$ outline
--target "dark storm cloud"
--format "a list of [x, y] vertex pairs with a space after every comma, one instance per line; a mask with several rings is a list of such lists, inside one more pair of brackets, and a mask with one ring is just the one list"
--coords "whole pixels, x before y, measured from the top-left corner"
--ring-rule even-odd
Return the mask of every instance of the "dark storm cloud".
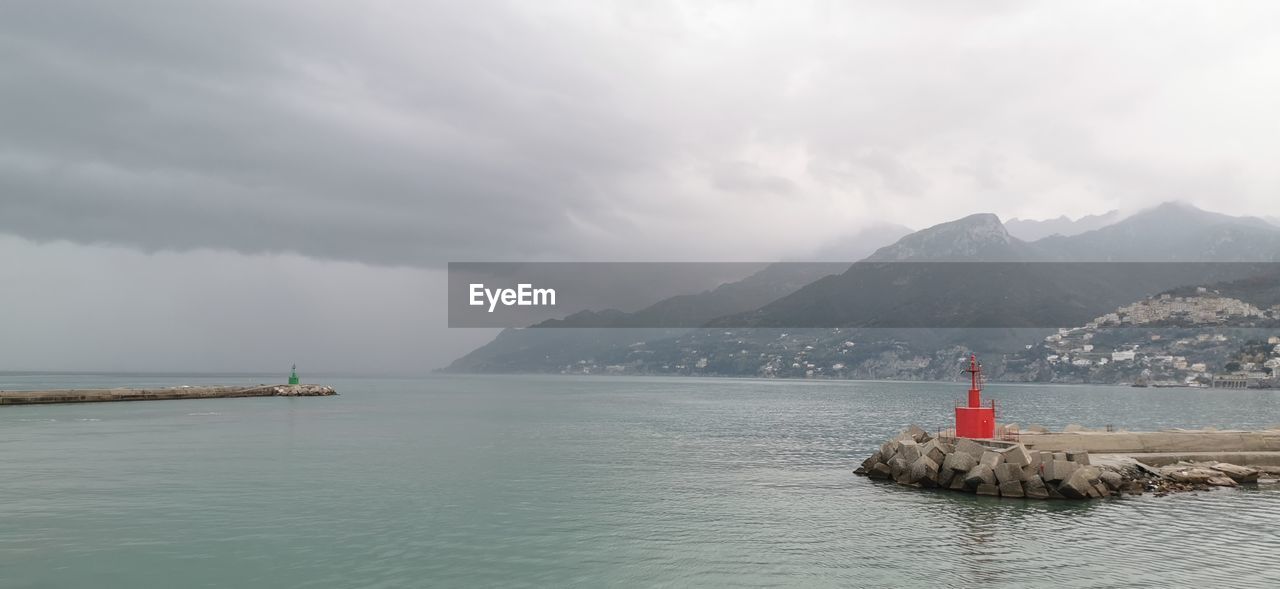
[[[384, 265], [433, 266], [447, 260], [524, 259], [761, 259], [795, 254], [876, 221], [922, 226], [981, 210], [1025, 217], [1081, 214], [1184, 197], [1231, 212], [1266, 213], [1280, 180], [1268, 160], [1277, 136], [1258, 123], [1272, 118], [1279, 48], [1269, 30], [1274, 5], [1163, 4], [1158, 15], [1145, 3], [984, 3], [961, 10], [844, 3], [274, 2], [199, 3], [131, 0], [110, 3], [9, 0], [0, 11], [0, 231], [34, 239], [116, 244], [148, 250], [231, 249], [245, 253], [282, 252]], [[1208, 201], [1216, 189], [1231, 191], [1230, 206]]]
[[[529, 40], [510, 35], [516, 24], [496, 18], [488, 25], [437, 9], [414, 15], [413, 38], [403, 45], [380, 42], [377, 22], [309, 15], [323, 10], [310, 4], [222, 4], [194, 10], [182, 3], [153, 2], [76, 4], [64, 7], [39, 3], [8, 3], [3, 10], [4, 73], [0, 78], [7, 105], [0, 114], [0, 191], [4, 193], [2, 229], [35, 239], [63, 238], [158, 248], [225, 247], [245, 251], [295, 250], [309, 255], [408, 264], [526, 251], [564, 252], [573, 232], [566, 220], [573, 211], [601, 207], [605, 180], [644, 160], [645, 133], [599, 105], [583, 108], [568, 99], [595, 83], [581, 72], [519, 60]], [[369, 17], [383, 22], [396, 14]]]

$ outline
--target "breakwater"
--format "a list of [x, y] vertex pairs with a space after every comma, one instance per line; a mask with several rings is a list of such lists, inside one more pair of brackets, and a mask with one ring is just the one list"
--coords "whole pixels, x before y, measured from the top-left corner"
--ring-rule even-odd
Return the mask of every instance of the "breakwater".
[[272, 397], [329, 396], [338, 394], [333, 387], [321, 385], [300, 385], [212, 386], [189, 386], [137, 389], [129, 388], [97, 389], [71, 389], [16, 391], [0, 391], [0, 405], [14, 405], [132, 401], [257, 397]]
[[[1174, 439], [1186, 456], [1165, 455], [1160, 467], [1142, 462], [1145, 453], [1114, 452], [1093, 454], [1088, 450], [1063, 447], [1080, 439], [1076, 436], [1027, 438], [1029, 442], [932, 436], [914, 424], [885, 443], [855, 470], [855, 474], [922, 488], [938, 488], [990, 496], [1039, 499], [1085, 499], [1154, 492], [1158, 494], [1257, 483], [1263, 474], [1273, 478], [1280, 470], [1274, 466], [1240, 465], [1213, 459], [1214, 454], [1233, 452], [1238, 456], [1255, 456], [1259, 462], [1269, 462], [1280, 454], [1262, 451], [1242, 452], [1240, 441], [1271, 437], [1240, 434], [1245, 432], [1195, 432], [1184, 436], [1183, 432], [1091, 433], [1091, 446], [1096, 449], [1132, 448], [1143, 450], [1154, 448], [1157, 441]], [[1203, 442], [1197, 445], [1186, 443], [1192, 437]], [[1150, 443], [1134, 443], [1135, 437]], [[1112, 445], [1105, 441], [1114, 435]]]

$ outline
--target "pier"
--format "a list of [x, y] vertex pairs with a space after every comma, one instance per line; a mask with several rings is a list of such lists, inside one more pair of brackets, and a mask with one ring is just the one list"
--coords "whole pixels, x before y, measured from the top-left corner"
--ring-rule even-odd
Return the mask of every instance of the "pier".
[[290, 384], [286, 385], [222, 386], [187, 386], [156, 388], [70, 389], [15, 391], [0, 391], [0, 405], [15, 405], [106, 402], [258, 397], [332, 396], [337, 394], [333, 387], [321, 385]]
[[880, 446], [853, 473], [915, 487], [940, 488], [991, 496], [1037, 499], [1082, 499], [1141, 494], [1150, 491], [1160, 494], [1257, 483], [1262, 479], [1271, 484], [1280, 473], [1280, 429], [1254, 431], [1205, 429], [1197, 430], [1177, 429], [1141, 432], [1116, 431], [1110, 426], [1099, 432], [1073, 423], [1057, 433], [1033, 424], [1024, 432], [1014, 424], [996, 427], [996, 404], [983, 405], [981, 366], [972, 354], [967, 371], [972, 380], [966, 404], [955, 407], [955, 427], [933, 436], [914, 424]]
[[1127, 457], [1152, 466], [1163, 466], [1180, 462], [1208, 462], [1212, 461], [1257, 466], [1280, 466], [1280, 430], [1207, 430], [1171, 429], [1170, 430], [1134, 432], [1120, 431], [1021, 432], [1015, 438], [1030, 450], [1050, 451], [1083, 450], [1095, 455]]
[[998, 439], [957, 437], [950, 433], [934, 437], [914, 425], [885, 443], [854, 472], [871, 478], [890, 480], [909, 487], [940, 488], [992, 496], [1035, 499], [1084, 499], [1154, 492], [1158, 494], [1271, 482], [1280, 474], [1280, 430], [1242, 431], [1195, 430], [1170, 430], [1154, 432], [1117, 432], [1083, 431], [1023, 434]]

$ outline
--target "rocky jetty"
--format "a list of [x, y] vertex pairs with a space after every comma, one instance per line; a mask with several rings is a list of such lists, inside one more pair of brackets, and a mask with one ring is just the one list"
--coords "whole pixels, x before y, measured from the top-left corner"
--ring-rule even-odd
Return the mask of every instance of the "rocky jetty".
[[1022, 443], [991, 440], [931, 437], [925, 430], [913, 425], [887, 441], [855, 470], [856, 474], [909, 486], [946, 489], [990, 496], [1036, 499], [1086, 499], [1152, 492], [1161, 495], [1173, 492], [1232, 486], [1258, 482], [1260, 469], [1224, 463], [1180, 463], [1156, 469], [1135, 460], [1117, 460], [1109, 455], [1106, 463], [1092, 465], [1089, 453], [1083, 450], [1054, 452], [1030, 450]]
[[279, 396], [280, 397], [331, 396], [337, 394], [333, 387], [321, 385], [294, 384], [290, 385], [227, 386], [187, 386], [145, 389], [118, 388], [114, 389], [74, 389], [19, 391], [0, 391], [0, 405], [16, 405], [128, 401], [169, 400]]

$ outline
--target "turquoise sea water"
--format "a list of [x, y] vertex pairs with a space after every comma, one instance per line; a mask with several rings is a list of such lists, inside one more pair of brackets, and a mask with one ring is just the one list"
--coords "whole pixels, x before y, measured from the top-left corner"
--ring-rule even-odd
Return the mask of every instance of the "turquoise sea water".
[[[324, 379], [343, 393], [333, 398], [265, 398], [0, 408], [0, 587], [319, 587], [891, 586], [968, 587], [1280, 586], [1280, 489], [1264, 488], [1076, 503], [1006, 500], [906, 489], [853, 476], [850, 471], [885, 438], [913, 421], [932, 429], [949, 424], [951, 407], [967, 388], [960, 384], [766, 381], [659, 378], [437, 377], [412, 380]], [[1060, 427], [1070, 422], [1138, 428], [1219, 426], [1256, 427], [1280, 423], [1280, 392], [993, 385], [987, 395], [999, 401], [1003, 420]], [[0, 388], [261, 382], [262, 378], [0, 375]]]

